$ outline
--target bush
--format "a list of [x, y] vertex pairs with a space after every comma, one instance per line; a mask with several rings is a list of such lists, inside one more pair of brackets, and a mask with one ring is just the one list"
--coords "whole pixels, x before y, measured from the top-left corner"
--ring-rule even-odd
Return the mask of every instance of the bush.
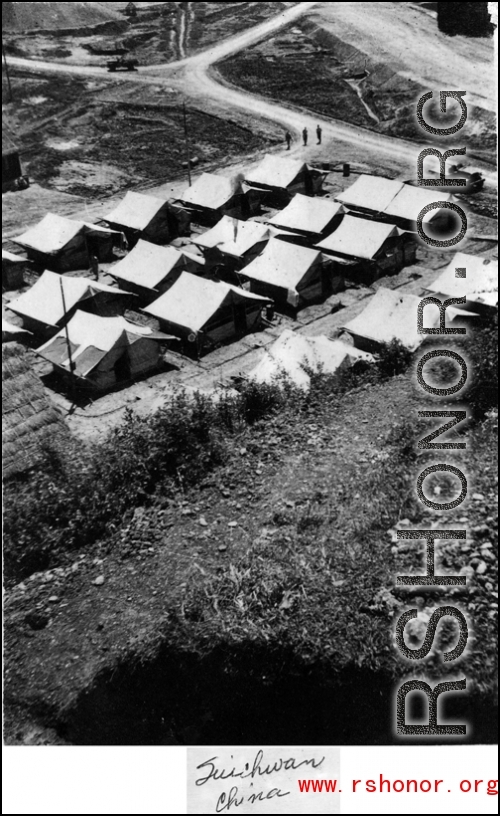
[[384, 344], [380, 352], [378, 366], [381, 376], [385, 378], [396, 376], [405, 372], [411, 363], [413, 355], [399, 340], [395, 339], [388, 344]]

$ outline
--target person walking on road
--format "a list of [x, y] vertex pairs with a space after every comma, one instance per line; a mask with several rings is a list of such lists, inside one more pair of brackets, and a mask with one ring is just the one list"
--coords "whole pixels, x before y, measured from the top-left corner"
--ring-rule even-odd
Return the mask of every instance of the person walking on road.
[[306, 127], [305, 126], [302, 132], [303, 140], [303, 145], [306, 146], [307, 146], [308, 138], [308, 132]]
[[289, 131], [286, 131], [285, 138], [287, 145], [287, 150], [290, 150], [290, 146], [292, 138], [292, 137]]
[[322, 134], [322, 129], [320, 125], [318, 124], [316, 128], [317, 139], [317, 143], [318, 145], [321, 144]]

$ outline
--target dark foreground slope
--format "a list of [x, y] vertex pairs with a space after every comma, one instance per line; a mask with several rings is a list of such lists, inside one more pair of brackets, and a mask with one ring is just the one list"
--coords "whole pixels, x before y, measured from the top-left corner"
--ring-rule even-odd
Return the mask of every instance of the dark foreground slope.
[[[393, 645], [393, 627], [399, 612], [415, 606], [424, 618], [440, 602], [441, 592], [395, 590], [394, 575], [423, 567], [422, 547], [396, 541], [395, 525], [450, 523], [447, 514], [424, 514], [414, 495], [415, 479], [423, 464], [415, 455], [420, 434], [415, 421], [418, 408], [428, 407], [414, 386], [404, 355], [392, 353], [374, 371], [340, 383], [318, 376], [308, 396], [272, 388], [247, 389], [238, 400], [223, 401], [215, 407], [201, 398], [190, 404], [182, 397], [164, 413], [147, 420], [131, 418], [98, 452], [99, 467], [89, 452], [72, 452], [71, 463], [54, 453], [47, 474], [6, 488], [6, 565], [16, 582], [6, 601], [6, 737], [9, 742], [68, 742], [79, 744], [272, 743], [387, 743], [393, 741], [393, 694], [396, 682], [408, 674]], [[470, 648], [460, 664], [471, 690], [467, 698], [450, 698], [444, 716], [472, 722], [472, 741], [494, 742], [496, 595], [497, 591], [496, 416], [492, 411], [494, 334], [486, 330], [476, 342], [471, 371], [476, 388], [468, 394], [478, 421], [468, 429], [467, 468], [470, 492], [457, 520], [470, 531], [467, 543], [451, 541], [441, 548], [444, 569], [464, 570], [470, 579], [466, 589], [446, 598], [462, 606], [474, 625]], [[434, 652], [424, 664], [427, 677], [450, 675]], [[442, 626], [441, 648], [456, 638], [456, 631]], [[421, 639], [418, 629], [409, 634], [414, 649]], [[23, 519], [38, 518], [36, 532]], [[452, 490], [445, 482], [440, 487], [442, 497]], [[30, 575], [37, 558], [39, 572]]]

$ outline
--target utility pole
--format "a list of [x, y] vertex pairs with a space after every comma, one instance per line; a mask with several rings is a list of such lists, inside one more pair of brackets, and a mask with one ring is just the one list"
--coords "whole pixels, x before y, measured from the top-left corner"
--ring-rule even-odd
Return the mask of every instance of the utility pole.
[[13, 95], [8, 65], [6, 55], [3, 39], [2, 37], [2, 53], [4, 61], [7, 80], [9, 95], [9, 102], [13, 102]]
[[70, 374], [71, 391], [73, 403], [75, 403], [75, 385], [73, 377], [74, 366], [72, 358], [70, 339], [69, 338], [68, 324], [66, 319], [67, 315], [62, 276], [60, 278], [60, 285], [64, 317], [64, 321], [65, 335], [68, 355]]
[[190, 152], [188, 132], [187, 125], [186, 104], [184, 100], [183, 105], [183, 119], [185, 142], [185, 146], [187, 166], [188, 182], [190, 188], [191, 185], [191, 171]]

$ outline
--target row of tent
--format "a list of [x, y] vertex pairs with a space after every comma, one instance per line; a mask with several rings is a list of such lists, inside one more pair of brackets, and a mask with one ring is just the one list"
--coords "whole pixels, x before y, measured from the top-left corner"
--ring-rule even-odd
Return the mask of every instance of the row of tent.
[[[49, 330], [49, 338], [37, 351], [60, 371], [76, 376], [82, 383], [100, 389], [112, 387], [116, 382], [133, 378], [156, 369], [162, 362], [164, 349], [180, 339], [196, 350], [206, 342], [217, 343], [259, 328], [263, 308], [270, 304], [270, 299], [221, 281], [212, 281], [182, 270], [174, 284], [143, 311], [159, 320], [161, 332], [133, 324], [116, 313], [124, 308], [123, 299], [135, 297], [122, 290], [78, 278], [68, 278], [46, 271], [32, 288], [10, 306], [34, 329]], [[382, 345], [396, 339], [413, 352], [425, 338], [417, 332], [415, 316], [421, 297], [380, 287], [362, 313], [342, 327], [353, 339], [356, 349], [369, 353], [377, 352]], [[451, 262], [427, 289], [443, 297], [466, 297], [466, 303], [447, 310], [447, 320], [468, 319], [482, 309], [496, 305], [497, 262], [458, 252]], [[428, 306], [425, 324], [431, 327], [439, 323], [438, 307]], [[329, 371], [324, 355], [330, 354], [332, 366], [338, 355], [331, 346], [327, 352], [323, 343], [320, 359]], [[455, 268], [467, 268], [467, 278], [456, 278]], [[261, 373], [276, 370], [278, 363], [271, 365], [262, 363]], [[10, 326], [13, 335], [23, 330]], [[289, 353], [282, 349], [277, 361]], [[9, 333], [9, 325], [3, 324], [3, 332]], [[351, 350], [351, 358], [360, 356]]]
[[140, 239], [159, 244], [165, 244], [181, 235], [188, 234], [191, 217], [201, 223], [215, 224], [225, 215], [245, 220], [258, 212], [263, 198], [272, 194], [284, 204], [297, 192], [312, 195], [319, 191], [325, 174], [306, 165], [302, 161], [267, 155], [261, 165], [248, 175], [252, 178], [247, 181], [204, 172], [176, 201], [167, 201], [155, 196], [129, 191], [121, 202], [102, 218], [102, 225], [91, 224], [66, 218], [50, 213], [45, 216], [42, 221], [13, 240], [26, 251], [29, 259], [42, 266], [58, 272], [87, 267], [90, 254], [103, 262], [111, 260], [113, 245], [125, 239], [130, 247]]

